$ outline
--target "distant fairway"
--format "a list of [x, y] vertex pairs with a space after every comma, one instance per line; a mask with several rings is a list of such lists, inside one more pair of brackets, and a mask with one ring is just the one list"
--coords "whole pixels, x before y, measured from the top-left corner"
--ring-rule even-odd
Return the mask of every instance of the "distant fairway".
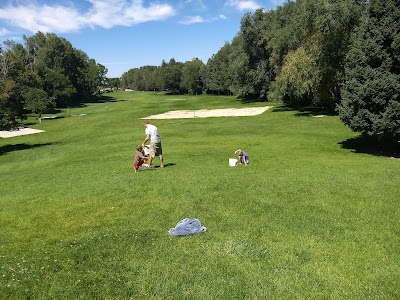
[[[354, 152], [341, 146], [356, 136], [334, 116], [315, 118], [308, 114], [284, 108], [275, 103], [258, 103], [244, 104], [232, 97], [198, 96], [183, 95], [184, 101], [176, 101], [180, 97], [152, 93], [118, 92], [109, 94], [108, 102], [91, 104], [60, 113], [61, 118], [44, 120], [42, 124], [33, 124], [28, 127], [46, 131], [39, 134], [0, 139], [0, 299], [341, 299], [400, 299], [400, 160]], [[132, 165], [134, 146], [144, 140], [144, 129], [141, 118], [174, 110], [190, 110], [261, 107], [274, 106], [258, 116], [153, 120], [161, 132], [166, 168], [133, 172]], [[168, 236], [167, 231], [185, 217], [199, 219], [208, 231], [197, 235], [178, 238]], [[229, 167], [228, 162], [238, 147], [248, 152], [251, 162], [248, 166]]]

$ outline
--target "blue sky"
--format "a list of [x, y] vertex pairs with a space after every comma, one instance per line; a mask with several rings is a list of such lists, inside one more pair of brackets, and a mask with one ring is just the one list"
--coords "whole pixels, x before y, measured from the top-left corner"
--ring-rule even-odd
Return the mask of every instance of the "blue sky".
[[8, 39], [23, 43], [21, 35], [32, 36], [38, 31], [51, 32], [67, 39], [73, 47], [81, 50], [108, 69], [108, 77], [119, 77], [129, 69], [149, 65], [159, 66], [163, 60], [168, 61], [172, 58], [180, 62], [185, 62], [197, 58], [201, 59], [204, 63], [223, 46], [225, 42], [230, 42], [240, 29], [240, 20], [246, 12], [252, 12], [258, 8], [269, 10], [283, 4], [285, 0], [155, 0], [149, 1], [139, 0], [0, 0], [0, 43]]

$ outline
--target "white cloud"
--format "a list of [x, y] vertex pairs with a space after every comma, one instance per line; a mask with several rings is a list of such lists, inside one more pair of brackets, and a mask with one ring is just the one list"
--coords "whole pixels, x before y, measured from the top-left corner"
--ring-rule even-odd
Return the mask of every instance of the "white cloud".
[[0, 20], [8, 21], [11, 25], [34, 32], [40, 31], [47, 32], [63, 33], [77, 31], [85, 26], [93, 27], [97, 26], [106, 28], [110, 28], [114, 26], [129, 26], [140, 23], [151, 21], [164, 20], [175, 15], [175, 11], [173, 7], [166, 4], [152, 3], [145, 8], [142, 0], [115, 0], [111, 1], [103, 0], [87, 0], [93, 5], [88, 11], [82, 14], [74, 7], [31, 4], [30, 5], [8, 6], [0, 9]]
[[8, 30], [4, 28], [0, 28], [0, 36], [2, 36], [7, 34], [10, 32]]
[[33, 32], [39, 31], [48, 32], [50, 31], [55, 32], [67, 32], [79, 30], [83, 23], [83, 19], [76, 10], [67, 7], [42, 5], [42, 6], [29, 5], [27, 6], [10, 6], [0, 9], [0, 19], [8, 21], [13, 26], [29, 30]]
[[255, 10], [262, 7], [255, 1], [249, 0], [242, 1], [244, 0], [229, 0], [227, 1], [226, 1], [225, 5], [228, 6], [232, 7], [240, 11], [249, 10]]
[[188, 25], [196, 23], [203, 23], [206, 21], [200, 16], [191, 16], [189, 17], [185, 17], [184, 20], [180, 21], [181, 24]]
[[182, 21], [179, 22], [180, 24], [189, 25], [196, 23], [210, 23], [218, 21], [227, 19], [228, 18], [224, 15], [220, 14], [218, 16], [206, 19], [200, 16], [189, 16], [185, 17]]

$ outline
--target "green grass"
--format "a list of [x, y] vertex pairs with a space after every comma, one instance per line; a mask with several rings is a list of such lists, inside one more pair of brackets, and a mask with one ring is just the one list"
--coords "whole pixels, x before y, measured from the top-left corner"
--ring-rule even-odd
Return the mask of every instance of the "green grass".
[[[400, 218], [399, 207], [400, 185], [400, 161], [381, 156], [357, 153], [339, 144], [356, 136], [334, 116], [315, 118], [281, 108], [277, 105], [260, 116], [169, 120], [155, 120], [162, 137], [166, 168], [134, 173], [132, 167], [134, 146], [144, 140], [144, 128], [140, 118], [170, 110], [262, 106], [272, 103], [243, 104], [232, 97], [194, 96], [169, 96], [152, 93], [118, 92], [109, 95], [117, 101], [93, 104], [71, 110], [71, 118], [64, 111], [59, 114], [66, 117], [29, 126], [45, 130], [45, 133], [0, 140], [0, 267], [0, 299], [325, 299], [400, 299]], [[206, 233], [180, 238], [170, 237], [166, 232], [184, 217], [198, 218], [208, 229]], [[247, 166], [228, 167], [228, 158], [233, 158], [237, 147], [249, 152], [251, 164]]]

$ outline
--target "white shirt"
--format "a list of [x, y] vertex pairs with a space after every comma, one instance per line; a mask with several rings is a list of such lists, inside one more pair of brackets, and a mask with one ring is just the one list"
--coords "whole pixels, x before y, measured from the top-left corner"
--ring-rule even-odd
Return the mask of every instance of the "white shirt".
[[148, 135], [150, 135], [150, 141], [151, 143], [155, 143], [160, 142], [160, 138], [159, 134], [158, 129], [157, 127], [151, 124], [150, 124], [146, 127], [145, 132], [145, 134]]

